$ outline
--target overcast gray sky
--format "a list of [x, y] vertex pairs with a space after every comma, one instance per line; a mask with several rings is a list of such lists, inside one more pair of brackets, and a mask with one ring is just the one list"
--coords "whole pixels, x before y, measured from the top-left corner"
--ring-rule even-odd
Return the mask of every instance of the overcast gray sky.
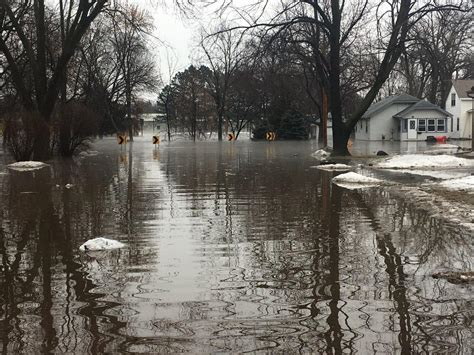
[[[172, 75], [185, 68], [192, 63], [195, 56], [199, 38], [199, 31], [202, 26], [209, 28], [215, 23], [220, 21], [219, 16], [216, 10], [225, 0], [217, 0], [214, 6], [205, 7], [196, 0], [195, 5], [188, 17], [181, 13], [174, 4], [175, 0], [129, 0], [133, 4], [139, 4], [148, 11], [153, 18], [155, 28], [154, 35], [159, 39], [152, 39], [152, 53], [159, 52], [158, 65], [164, 84], [168, 83], [170, 79], [170, 66]], [[239, 6], [245, 6], [255, 2], [255, 0], [236, 0], [232, 3]], [[232, 12], [228, 11], [226, 15], [228, 19], [232, 20]]]
[[[151, 38], [152, 48], [151, 47], [152, 54], [159, 54], [158, 62], [159, 70], [165, 83], [169, 82], [169, 65], [176, 70], [180, 70], [191, 64], [191, 52], [194, 45], [193, 40], [193, 35], [199, 27], [198, 21], [187, 19], [180, 15], [178, 10], [172, 6], [163, 5], [162, 3], [153, 2], [149, 0], [137, 0], [150, 14], [153, 18], [155, 29], [154, 36], [158, 38]], [[169, 4], [173, 1], [167, 1]]]

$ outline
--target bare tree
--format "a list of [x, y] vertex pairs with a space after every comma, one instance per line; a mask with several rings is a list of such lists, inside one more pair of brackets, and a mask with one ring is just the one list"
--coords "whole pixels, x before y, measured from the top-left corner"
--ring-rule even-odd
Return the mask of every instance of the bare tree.
[[420, 98], [426, 97], [429, 101], [444, 107], [453, 76], [462, 77], [466, 74], [469, 60], [469, 56], [472, 51], [470, 33], [472, 22], [471, 14], [458, 11], [443, 11], [429, 13], [421, 19], [413, 28], [400, 64], [400, 71], [404, 78], [409, 92]]
[[[333, 123], [333, 138], [334, 154], [349, 155], [347, 144], [350, 134], [359, 120], [372, 103], [389, 76], [401, 55], [410, 30], [418, 22], [428, 13], [437, 11], [461, 9], [459, 5], [439, 5], [437, 1], [428, 0], [421, 3], [414, 0], [391, 0], [378, 3], [378, 7], [373, 7], [369, 0], [342, 1], [338, 0], [323, 1], [319, 0], [294, 0], [283, 3], [282, 7], [270, 21], [261, 21], [261, 17], [253, 18], [252, 24], [235, 27], [240, 30], [262, 27], [275, 37], [286, 30], [295, 28], [307, 35], [302, 24], [311, 24], [317, 30], [310, 34], [315, 44], [313, 47], [315, 51], [314, 61], [321, 80], [328, 89], [328, 97]], [[364, 90], [359, 93], [362, 97], [360, 104], [349, 116], [344, 117], [342, 108], [344, 99], [342, 87], [343, 80], [346, 69], [344, 65], [344, 53], [354, 48], [355, 35], [368, 16], [375, 16], [376, 21], [373, 25], [374, 31], [377, 35], [372, 46], [357, 49], [369, 55], [375, 55], [378, 60], [376, 70], [373, 78]], [[266, 7], [268, 1], [261, 1], [262, 6]], [[244, 13], [248, 18], [249, 11]]]
[[170, 84], [164, 87], [160, 92], [157, 101], [158, 108], [165, 116], [167, 127], [167, 132], [168, 142], [172, 141], [171, 140], [171, 131], [172, 123], [176, 117], [175, 110], [175, 91], [176, 89], [174, 85]]
[[128, 124], [129, 138], [133, 142], [132, 95], [136, 90], [149, 89], [155, 89], [158, 83], [158, 78], [154, 71], [154, 64], [147, 47], [145, 37], [152, 27], [151, 20], [144, 11], [139, 10], [137, 6], [127, 5], [116, 10], [112, 18], [113, 36], [111, 40], [119, 75], [124, 84], [125, 92], [125, 101]]
[[217, 117], [218, 140], [222, 142], [223, 130], [223, 124], [226, 118], [226, 113], [228, 102], [228, 95], [231, 87], [234, 74], [241, 64], [244, 59], [244, 44], [242, 34], [225, 30], [229, 27], [223, 22], [217, 31], [217, 34], [213, 36], [206, 35], [201, 42], [201, 46], [213, 74], [209, 78], [209, 87], [211, 95], [214, 99]]
[[[60, 2], [64, 17], [62, 32], [63, 41], [60, 54], [52, 67], [48, 67], [46, 6], [44, 0], [24, 1], [14, 1], [0, 0], [0, 19], [2, 28], [9, 27], [10, 31], [2, 32], [0, 39], [0, 50], [7, 61], [11, 79], [23, 107], [27, 110], [39, 112], [33, 146], [33, 158], [42, 160], [48, 157], [50, 152], [50, 139], [49, 122], [57, 100], [61, 86], [65, 79], [66, 68], [79, 44], [81, 39], [91, 24], [106, 7], [107, 0], [89, 0], [69, 1], [65, 0]], [[25, 59], [24, 64], [31, 77], [26, 77], [22, 75], [24, 68], [20, 67], [16, 59], [19, 52]], [[25, 80], [32, 80], [31, 84]]]

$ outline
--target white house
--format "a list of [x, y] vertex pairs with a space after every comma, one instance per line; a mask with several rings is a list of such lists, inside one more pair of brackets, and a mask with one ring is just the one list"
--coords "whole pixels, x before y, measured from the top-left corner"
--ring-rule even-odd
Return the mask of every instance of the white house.
[[451, 133], [448, 125], [452, 116], [450, 113], [431, 103], [407, 94], [400, 94], [387, 97], [369, 107], [369, 108], [358, 123], [355, 129], [355, 139], [372, 141], [381, 140], [424, 141], [429, 136], [443, 136], [450, 137]]
[[468, 139], [472, 138], [472, 124], [473, 110], [472, 112], [473, 104], [473, 100], [467, 96], [467, 91], [471, 89], [474, 85], [474, 80], [454, 80], [453, 82], [446, 101], [446, 110], [453, 115], [453, 121], [454, 131], [457, 135], [453, 138]]

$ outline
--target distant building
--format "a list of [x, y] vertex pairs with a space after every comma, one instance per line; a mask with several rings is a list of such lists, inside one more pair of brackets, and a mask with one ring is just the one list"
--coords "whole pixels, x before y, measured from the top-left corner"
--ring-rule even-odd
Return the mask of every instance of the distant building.
[[447, 126], [451, 123], [452, 114], [441, 108], [429, 102], [407, 94], [400, 94], [387, 97], [369, 107], [355, 128], [355, 140], [362, 140], [372, 141], [385, 140], [416, 141], [424, 141], [429, 136], [451, 136], [450, 127]]
[[165, 128], [166, 122], [165, 115], [160, 113], [142, 113], [138, 115], [138, 118], [141, 124], [142, 124], [143, 130], [160, 131], [160, 130]]
[[474, 80], [470, 80], [454, 80], [448, 95], [445, 106], [447, 111], [451, 113], [453, 117], [452, 128], [451, 126], [452, 132], [458, 134], [454, 138], [469, 139], [472, 137], [472, 121], [473, 117], [472, 104], [472, 99], [467, 96], [467, 91], [471, 89], [474, 85]]

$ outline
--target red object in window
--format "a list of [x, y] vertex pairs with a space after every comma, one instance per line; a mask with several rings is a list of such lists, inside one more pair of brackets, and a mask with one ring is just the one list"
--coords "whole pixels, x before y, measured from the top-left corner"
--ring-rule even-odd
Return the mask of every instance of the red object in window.
[[447, 137], [445, 136], [436, 136], [435, 138], [437, 143], [445, 143], [447, 139]]

